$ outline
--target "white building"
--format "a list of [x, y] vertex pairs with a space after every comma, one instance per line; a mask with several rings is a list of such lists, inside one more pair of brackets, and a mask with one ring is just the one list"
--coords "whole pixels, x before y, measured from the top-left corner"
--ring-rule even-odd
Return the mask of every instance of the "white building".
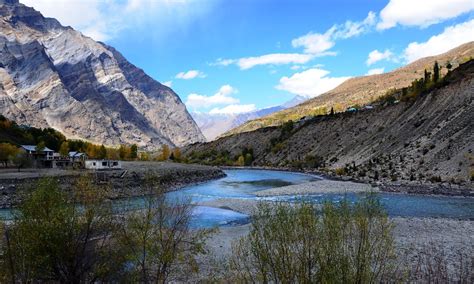
[[85, 163], [85, 169], [104, 170], [122, 169], [121, 161], [115, 160], [86, 160]]

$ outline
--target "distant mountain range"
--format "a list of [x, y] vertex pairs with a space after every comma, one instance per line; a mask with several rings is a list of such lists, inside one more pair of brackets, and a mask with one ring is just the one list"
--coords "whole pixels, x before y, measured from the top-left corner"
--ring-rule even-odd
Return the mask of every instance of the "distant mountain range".
[[295, 96], [293, 99], [281, 105], [259, 109], [251, 112], [235, 114], [213, 114], [198, 112], [192, 112], [191, 114], [194, 119], [201, 130], [207, 141], [211, 141], [218, 137], [224, 133], [245, 123], [250, 120], [257, 119], [296, 105], [305, 101], [307, 98], [300, 96]]
[[55, 19], [45, 18], [37, 11], [20, 3], [16, 0], [0, 0], [0, 113], [18, 123], [38, 127], [51, 127], [60, 131], [70, 138], [78, 138], [105, 145], [136, 144], [143, 148], [154, 149], [165, 143], [173, 147], [206, 140], [179, 98], [173, 90], [159, 83], [129, 62], [114, 48], [85, 36], [70, 27], [64, 27]]
[[224, 136], [255, 130], [263, 127], [280, 125], [284, 122], [290, 120], [297, 120], [302, 117], [313, 115], [319, 108], [326, 108], [328, 112], [332, 107], [337, 111], [343, 111], [348, 107], [355, 105], [363, 105], [371, 102], [384, 95], [390, 89], [406, 87], [411, 84], [413, 80], [423, 77], [425, 69], [431, 72], [435, 61], [439, 62], [443, 74], [447, 72], [446, 66], [448, 62], [455, 68], [462, 62], [466, 62], [470, 58], [474, 57], [474, 42], [469, 42], [440, 55], [423, 58], [401, 68], [383, 74], [357, 77], [348, 80], [332, 90], [296, 106], [279, 111], [263, 117], [251, 120], [225, 133]]

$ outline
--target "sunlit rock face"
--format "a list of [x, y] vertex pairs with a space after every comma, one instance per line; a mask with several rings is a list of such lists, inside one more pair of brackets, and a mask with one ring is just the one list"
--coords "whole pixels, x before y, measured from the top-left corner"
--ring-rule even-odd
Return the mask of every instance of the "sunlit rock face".
[[204, 137], [179, 98], [173, 90], [157, 82], [127, 60], [115, 49], [85, 36], [71, 28], [62, 26], [57, 20], [43, 17], [40, 13], [13, 0], [0, 0], [0, 112], [7, 117], [23, 124], [39, 127], [52, 127], [62, 132], [69, 138], [78, 138], [107, 145], [136, 144], [143, 148], [152, 149], [164, 144], [178, 146], [203, 141]]

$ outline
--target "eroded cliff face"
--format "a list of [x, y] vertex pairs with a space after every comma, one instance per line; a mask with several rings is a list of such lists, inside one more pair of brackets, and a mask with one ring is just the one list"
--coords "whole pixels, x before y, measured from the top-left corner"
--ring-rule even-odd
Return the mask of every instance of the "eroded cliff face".
[[115, 49], [85, 36], [69, 27], [63, 27], [57, 20], [43, 17], [40, 13], [13, 0], [0, 0], [0, 112], [7, 117], [20, 123], [38, 127], [52, 127], [62, 132], [69, 138], [79, 138], [107, 145], [136, 144], [143, 148], [152, 149], [164, 144], [180, 146], [190, 143], [204, 141], [204, 137], [179, 98], [172, 90], [156, 81], [128, 61]]

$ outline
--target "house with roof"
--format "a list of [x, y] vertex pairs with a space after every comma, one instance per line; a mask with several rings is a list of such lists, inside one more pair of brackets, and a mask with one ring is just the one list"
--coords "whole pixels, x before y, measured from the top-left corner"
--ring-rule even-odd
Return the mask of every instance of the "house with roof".
[[76, 152], [69, 152], [67, 156], [63, 156], [56, 152], [46, 147], [42, 149], [38, 149], [36, 145], [21, 145], [20, 147], [24, 150], [33, 162], [35, 167], [56, 168], [79, 167], [84, 167], [84, 162], [88, 157], [83, 153], [75, 151]]

